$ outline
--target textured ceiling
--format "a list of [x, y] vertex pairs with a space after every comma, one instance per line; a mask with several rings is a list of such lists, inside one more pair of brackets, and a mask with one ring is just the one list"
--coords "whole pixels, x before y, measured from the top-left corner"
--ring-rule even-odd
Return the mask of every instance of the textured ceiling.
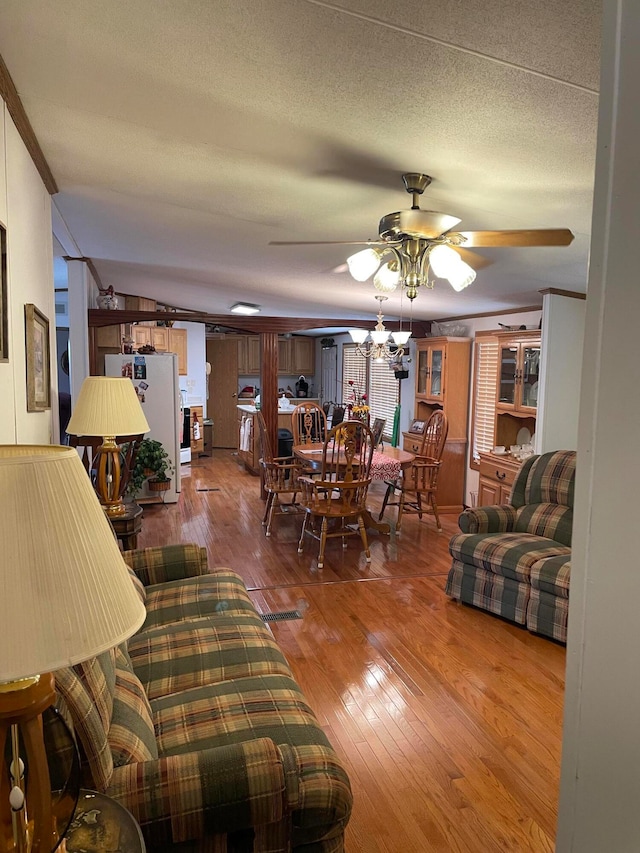
[[[293, 316], [365, 316], [376, 312], [373, 287], [332, 271], [353, 249], [337, 246], [269, 247], [270, 240], [364, 240], [375, 237], [381, 215], [411, 206], [400, 179], [404, 171], [422, 171], [434, 176], [420, 206], [456, 215], [462, 230], [567, 227], [577, 236], [571, 247], [478, 250], [494, 263], [479, 272], [474, 284], [459, 295], [443, 281], [414, 300], [414, 317], [427, 319], [537, 304], [542, 287], [586, 290], [598, 99], [600, 4], [594, 0], [398, 0], [393, 4], [376, 0], [123, 0], [4, 0], [0, 5], [0, 49], [60, 189], [54, 200], [82, 254], [93, 258], [104, 284], [189, 308], [224, 314], [239, 297], [262, 305], [263, 313]], [[401, 297], [393, 294], [384, 313], [399, 314]]]

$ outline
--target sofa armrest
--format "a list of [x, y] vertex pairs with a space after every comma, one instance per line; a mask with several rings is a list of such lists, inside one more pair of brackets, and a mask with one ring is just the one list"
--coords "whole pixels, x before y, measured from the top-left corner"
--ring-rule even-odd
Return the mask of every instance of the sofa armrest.
[[107, 793], [130, 811], [142, 828], [147, 844], [156, 849], [169, 849], [172, 845], [221, 834], [228, 834], [281, 821], [287, 814], [287, 795], [282, 754], [270, 738], [261, 738], [234, 744], [165, 757], [141, 763], [134, 763], [115, 768]]
[[458, 520], [460, 530], [464, 533], [495, 533], [510, 532], [514, 530], [517, 513], [516, 508], [510, 505], [495, 505], [468, 509], [462, 512]]
[[206, 549], [194, 544], [179, 544], [160, 547], [155, 547], [123, 552], [122, 556], [145, 586], [207, 574], [207, 558]]

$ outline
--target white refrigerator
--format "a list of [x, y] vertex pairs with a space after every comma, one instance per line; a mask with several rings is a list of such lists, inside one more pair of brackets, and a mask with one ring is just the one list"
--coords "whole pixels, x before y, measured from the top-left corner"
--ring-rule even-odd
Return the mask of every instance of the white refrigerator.
[[[129, 377], [132, 381], [150, 427], [150, 431], [144, 436], [161, 442], [169, 456], [171, 472], [171, 488], [161, 493], [165, 502], [174, 503], [178, 500], [177, 494], [180, 490], [180, 447], [182, 424], [182, 413], [178, 369], [178, 357], [175, 353], [135, 354], [130, 355], [116, 354], [105, 354], [105, 375]], [[157, 497], [158, 493], [149, 491], [145, 483], [137, 498]]]

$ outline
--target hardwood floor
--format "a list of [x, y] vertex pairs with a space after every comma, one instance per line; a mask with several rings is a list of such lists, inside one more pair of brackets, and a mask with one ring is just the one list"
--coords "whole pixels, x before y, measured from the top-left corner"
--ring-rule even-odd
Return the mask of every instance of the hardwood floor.
[[[191, 540], [207, 547], [210, 567], [229, 566], [242, 575], [260, 612], [299, 609], [304, 618], [270, 625], [298, 681], [349, 772], [354, 793], [354, 809], [347, 833], [347, 853], [492, 853], [496, 851], [532, 852], [553, 851], [557, 812], [565, 649], [483, 612], [451, 602], [442, 592], [449, 563], [448, 540], [457, 529], [457, 516], [442, 516], [444, 532], [437, 534], [432, 518], [406, 517], [400, 538], [370, 534], [372, 562], [366, 565], [358, 537], [351, 537], [344, 552], [338, 539], [328, 542], [324, 570], [317, 571], [317, 542], [307, 538], [303, 555], [296, 554], [302, 516], [276, 517], [271, 539], [265, 537], [261, 523], [265, 504], [259, 499], [258, 479], [243, 472], [231, 451], [219, 450], [182, 468], [182, 492], [178, 505], [146, 505], [139, 547]], [[384, 485], [375, 483], [370, 491], [371, 507], [380, 507]]]

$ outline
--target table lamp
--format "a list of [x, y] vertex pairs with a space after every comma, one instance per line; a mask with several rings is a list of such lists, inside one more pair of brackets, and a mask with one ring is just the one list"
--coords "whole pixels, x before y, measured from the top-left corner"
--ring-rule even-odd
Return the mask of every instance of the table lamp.
[[104, 510], [110, 516], [118, 516], [126, 511], [120, 494], [121, 478], [121, 452], [115, 436], [143, 434], [150, 429], [132, 382], [129, 378], [90, 376], [85, 378], [66, 430], [71, 435], [83, 435], [103, 438], [103, 442], [97, 452], [95, 487]]
[[5, 851], [49, 853], [59, 841], [43, 732], [42, 714], [55, 700], [53, 671], [91, 658], [123, 642], [135, 632], [145, 619], [145, 609], [133, 586], [112, 531], [75, 448], [57, 446], [0, 445], [0, 618], [2, 626], [0, 649], [0, 763], [9, 756], [0, 776], [0, 850]]

